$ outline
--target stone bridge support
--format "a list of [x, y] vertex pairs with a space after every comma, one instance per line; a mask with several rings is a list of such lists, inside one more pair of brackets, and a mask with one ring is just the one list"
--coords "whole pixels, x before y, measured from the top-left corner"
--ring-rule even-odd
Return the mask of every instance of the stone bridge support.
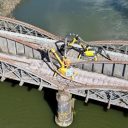
[[56, 95], [56, 97], [58, 105], [57, 116], [56, 115], [55, 120], [56, 124], [62, 127], [66, 127], [70, 125], [73, 121], [73, 114], [72, 107], [73, 107], [72, 105], [73, 101], [72, 103], [73, 99], [72, 101], [72, 95], [70, 93], [62, 91], [59, 91]]

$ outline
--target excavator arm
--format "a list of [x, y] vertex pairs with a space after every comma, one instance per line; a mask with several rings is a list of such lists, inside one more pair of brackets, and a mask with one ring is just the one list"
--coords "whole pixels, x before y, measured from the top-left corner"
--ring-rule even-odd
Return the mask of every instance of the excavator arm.
[[68, 43], [68, 46], [73, 46], [77, 41], [76, 37], [75, 39], [74, 37], [72, 41]]
[[59, 62], [62, 68], [63, 66], [64, 68], [64, 63], [63, 62], [60, 58], [56, 52], [54, 48], [52, 48], [51, 51], [55, 56]]

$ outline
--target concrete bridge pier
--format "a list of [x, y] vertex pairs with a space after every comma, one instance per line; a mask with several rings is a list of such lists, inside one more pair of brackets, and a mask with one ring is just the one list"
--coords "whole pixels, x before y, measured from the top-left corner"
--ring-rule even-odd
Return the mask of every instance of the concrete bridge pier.
[[62, 91], [59, 91], [56, 95], [56, 97], [58, 105], [57, 116], [56, 115], [55, 120], [56, 124], [62, 127], [66, 127], [70, 125], [73, 121], [73, 111], [72, 109], [73, 105], [72, 107], [73, 101], [72, 103], [73, 99], [72, 101], [72, 95], [70, 93]]

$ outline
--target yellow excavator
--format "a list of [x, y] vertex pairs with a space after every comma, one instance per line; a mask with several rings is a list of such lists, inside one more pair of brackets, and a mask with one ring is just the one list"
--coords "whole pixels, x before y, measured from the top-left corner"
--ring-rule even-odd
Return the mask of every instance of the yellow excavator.
[[[58, 67], [58, 72], [62, 74], [63, 76], [70, 77], [71, 77], [73, 80], [75, 75], [76, 75], [73, 71], [73, 70], [71, 66], [71, 61], [67, 58], [63, 56], [62, 59], [62, 61], [59, 56], [56, 52], [54, 48], [52, 48], [51, 51], [54, 55], [58, 61], [60, 65], [59, 69]], [[55, 73], [54, 75], [55, 77], [57, 73]]]
[[[74, 44], [79, 44], [81, 46], [81, 50], [79, 52], [78, 59], [81, 59], [82, 56], [86, 56], [85, 57], [93, 59], [95, 61], [97, 61], [97, 54], [94, 48], [92, 47], [90, 47], [86, 46], [86, 47], [80, 42], [80, 38], [79, 38], [78, 34], [76, 35], [72, 35], [74, 36], [72, 40], [73, 41], [67, 42], [67, 46], [69, 47], [73, 47]], [[65, 39], [66, 41], [68, 40], [66, 39]]]
[[[87, 59], [96, 61], [98, 60], [97, 55], [99, 54], [106, 58], [106, 59], [111, 60], [110, 56], [107, 54], [105, 49], [101, 46], [91, 46], [86, 42], [81, 39], [78, 35], [79, 34], [70, 34], [66, 36], [65, 39], [65, 46], [68, 46], [63, 50], [67, 51], [66, 49], [67, 47], [67, 49], [72, 47], [73, 49], [74, 45], [74, 44], [78, 44], [81, 48], [79, 48], [79, 52], [78, 59], [81, 59], [82, 57], [86, 57]], [[67, 39], [70, 38], [70, 40]], [[65, 54], [66, 56], [66, 51]]]
[[77, 43], [80, 42], [79, 37], [78, 35], [74, 35], [76, 36], [71, 40], [73, 41], [66, 43], [68, 44], [66, 45], [72, 47], [75, 43], [79, 44]]
[[88, 48], [83, 48], [83, 50], [79, 53], [78, 58], [79, 59], [81, 59], [82, 55], [83, 56], [87, 57], [95, 61], [97, 61], [97, 54], [96, 50], [92, 47], [86, 47]]

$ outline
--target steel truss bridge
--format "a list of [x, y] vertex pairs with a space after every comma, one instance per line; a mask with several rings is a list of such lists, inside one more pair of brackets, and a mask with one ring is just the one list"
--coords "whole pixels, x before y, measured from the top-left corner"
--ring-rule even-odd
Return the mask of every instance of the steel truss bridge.
[[[52, 68], [53, 66], [50, 61], [46, 60], [48, 56], [47, 51], [53, 47], [56, 48], [56, 42], [59, 41], [61, 45], [63, 38], [54, 35], [41, 29], [26, 23], [21, 22], [10, 18], [0, 17], [0, 71], [1, 81], [3, 81], [7, 78], [19, 81], [19, 85], [21, 86], [25, 83], [30, 83], [38, 86], [40, 91], [45, 87], [57, 90], [63, 90], [66, 92], [80, 96], [85, 97], [85, 102], [88, 102], [89, 99], [91, 99], [107, 103], [107, 108], [110, 108], [110, 104], [128, 109], [128, 41], [121, 40], [101, 41], [93, 41], [87, 42], [93, 46], [103, 46], [109, 54], [113, 61], [108, 61], [102, 58], [99, 61], [95, 62], [92, 61], [83, 63], [83, 61], [78, 62], [72, 69], [78, 73], [72, 81], [70, 78], [65, 77], [58, 73], [57, 77], [53, 77], [54, 71]], [[75, 57], [77, 53], [73, 53], [76, 52], [71, 50], [69, 53], [69, 57], [76, 62]]]

